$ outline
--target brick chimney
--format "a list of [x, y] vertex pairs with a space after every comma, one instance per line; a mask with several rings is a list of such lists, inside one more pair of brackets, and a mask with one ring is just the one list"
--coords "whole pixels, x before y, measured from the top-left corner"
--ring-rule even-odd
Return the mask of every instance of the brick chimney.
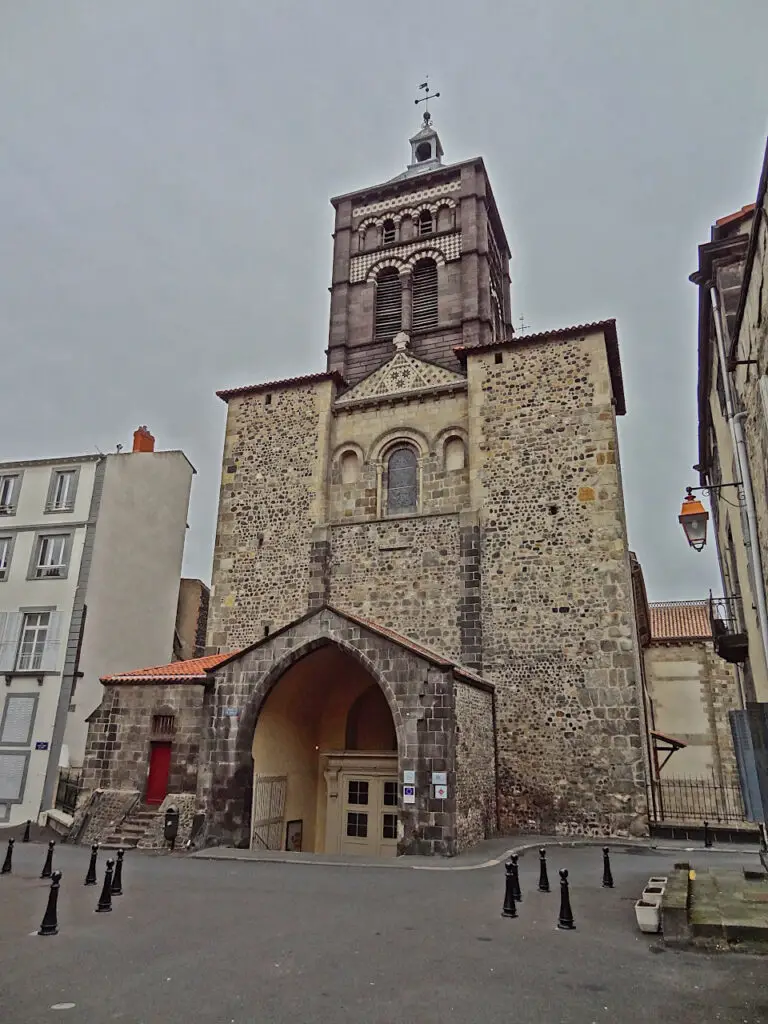
[[148, 430], [146, 426], [139, 426], [133, 436], [133, 453], [144, 452], [150, 453], [154, 452], [155, 438]]

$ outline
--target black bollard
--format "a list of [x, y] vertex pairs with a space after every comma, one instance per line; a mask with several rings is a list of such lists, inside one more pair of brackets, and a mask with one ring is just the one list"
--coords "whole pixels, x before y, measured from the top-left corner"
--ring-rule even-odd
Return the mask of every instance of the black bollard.
[[712, 848], [712, 840], [710, 832], [709, 827], [708, 821], [704, 820], [704, 842], [705, 848]]
[[119, 896], [123, 894], [122, 883], [122, 872], [124, 853], [124, 849], [119, 848], [117, 852], [117, 862], [112, 883], [111, 892], [112, 896]]
[[559, 872], [560, 877], [561, 897], [559, 916], [557, 927], [563, 930], [571, 930], [575, 928], [574, 920], [570, 902], [569, 892], [568, 873], [567, 869], [561, 869]]
[[50, 890], [46, 910], [38, 934], [42, 936], [54, 935], [58, 934], [57, 909], [58, 895], [62, 873], [58, 870], [51, 873], [52, 882]]
[[52, 878], [52, 871], [53, 853], [55, 845], [55, 841], [51, 840], [48, 845], [48, 849], [45, 862], [41, 874], [40, 878]]
[[30, 834], [31, 820], [27, 820], [24, 833], [22, 838], [22, 842], [27, 844], [30, 840]]
[[97, 857], [99, 844], [93, 844], [92, 847], [88, 870], [85, 879], [84, 886], [97, 885], [97, 873], [96, 875]]
[[612, 888], [614, 884], [610, 863], [608, 847], [603, 847], [603, 871], [602, 886], [605, 887]]
[[512, 874], [514, 886], [514, 898], [516, 902], [522, 902], [522, 895], [519, 880], [518, 855], [513, 854], [510, 859], [512, 863]]
[[550, 892], [550, 886], [548, 878], [546, 855], [546, 850], [542, 847], [539, 852], [540, 858], [540, 874], [538, 888], [540, 892]]
[[505, 895], [502, 913], [502, 917], [514, 918], [518, 916], [516, 911], [514, 889], [513, 865], [511, 860], [508, 860], [505, 865], [506, 878], [505, 879]]
[[0, 873], [1, 874], [11, 873], [12, 869], [12, 857], [15, 840], [10, 837], [6, 854]]
[[106, 862], [106, 868], [104, 884], [100, 896], [96, 910], [96, 912], [112, 912], [111, 894], [114, 860], [109, 858]]

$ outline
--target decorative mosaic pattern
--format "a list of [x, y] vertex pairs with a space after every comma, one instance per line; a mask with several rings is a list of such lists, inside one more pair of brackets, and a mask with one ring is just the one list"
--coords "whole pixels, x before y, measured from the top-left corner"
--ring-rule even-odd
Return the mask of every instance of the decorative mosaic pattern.
[[442, 206], [455, 210], [457, 205], [454, 200], [448, 199], [439, 202], [425, 203], [412, 207], [407, 207], [393, 214], [367, 217], [357, 228], [358, 232], [363, 233], [367, 227], [373, 224], [380, 228], [388, 220], [392, 220], [397, 226], [407, 215], [416, 220], [423, 210], [428, 210], [437, 216]]
[[464, 377], [440, 366], [424, 362], [402, 351], [397, 351], [391, 360], [355, 386], [336, 402], [337, 407], [360, 400], [403, 393], [466, 381]]
[[430, 188], [406, 194], [383, 201], [363, 206], [353, 208], [352, 213], [353, 217], [365, 216], [369, 214], [375, 214], [395, 209], [415, 203], [451, 193], [459, 190], [461, 185], [459, 178], [452, 181]]
[[[438, 236], [429, 236], [401, 246], [386, 249], [386, 265], [397, 266], [401, 271], [409, 268], [417, 258], [428, 257], [435, 258], [438, 263], [459, 259], [461, 255], [461, 232], [456, 232], [450, 235]], [[353, 257], [350, 263], [350, 283], [357, 283], [365, 280], [371, 268], [382, 260], [382, 253], [376, 251]]]

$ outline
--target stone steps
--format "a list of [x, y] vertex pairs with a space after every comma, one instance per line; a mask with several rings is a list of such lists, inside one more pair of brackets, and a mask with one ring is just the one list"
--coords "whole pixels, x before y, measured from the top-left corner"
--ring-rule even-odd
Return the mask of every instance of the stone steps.
[[101, 845], [106, 849], [115, 849], [121, 847], [128, 849], [135, 849], [145, 834], [157, 820], [158, 811], [143, 807], [133, 812], [105, 838]]

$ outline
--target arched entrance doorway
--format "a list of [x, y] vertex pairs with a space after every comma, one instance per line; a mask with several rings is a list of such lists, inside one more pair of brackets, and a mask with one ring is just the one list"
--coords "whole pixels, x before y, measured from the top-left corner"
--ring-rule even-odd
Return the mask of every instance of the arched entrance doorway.
[[391, 857], [397, 853], [398, 827], [398, 763], [396, 729], [384, 692], [362, 663], [331, 642], [311, 652], [292, 664], [273, 685], [259, 712], [253, 736], [253, 786], [250, 845], [255, 849], [281, 849]]

